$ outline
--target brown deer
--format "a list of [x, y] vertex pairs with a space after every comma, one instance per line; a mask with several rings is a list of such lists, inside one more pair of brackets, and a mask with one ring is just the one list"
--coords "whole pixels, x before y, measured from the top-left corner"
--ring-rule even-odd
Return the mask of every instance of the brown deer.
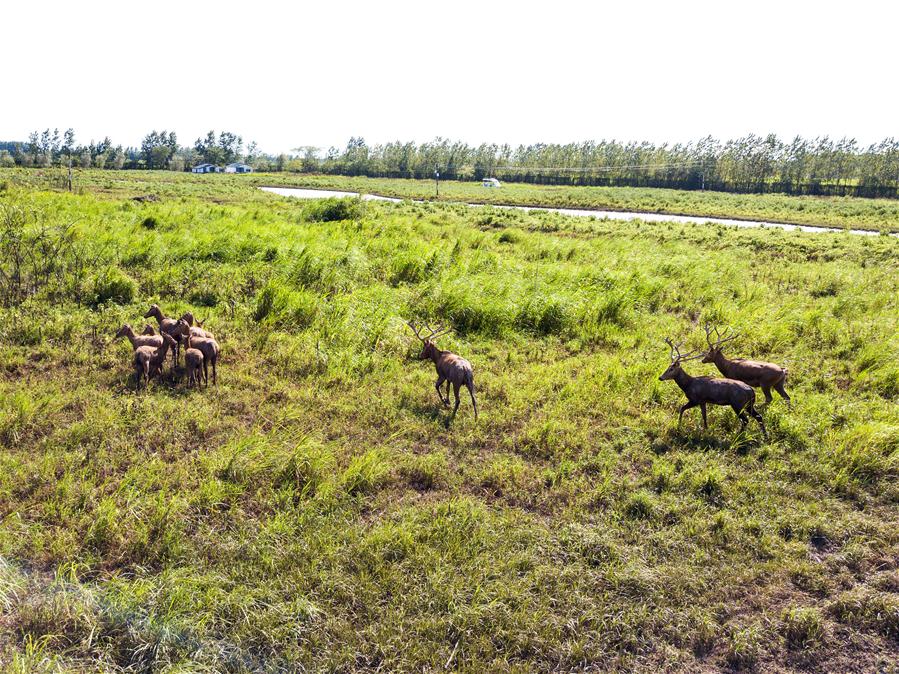
[[[741, 359], [729, 359], [724, 356], [722, 349], [722, 345], [736, 338], [736, 334], [728, 336], [729, 327], [722, 336], [717, 327], [713, 328], [707, 323], [704, 327], [708, 347], [708, 351], [702, 359], [702, 363], [714, 363], [719, 371], [726, 377], [743, 382], [755, 388], [761, 388], [765, 396], [765, 403], [769, 405], [772, 401], [771, 388], [774, 388], [791, 406], [791, 400], [784, 388], [788, 370], [773, 363]], [[715, 335], [715, 340], [712, 339], [712, 331]]]
[[168, 334], [175, 340], [176, 344], [172, 350], [173, 358], [173, 375], [179, 359], [179, 347], [181, 339], [181, 331], [177, 320], [165, 316], [160, 308], [157, 304], [152, 304], [143, 318], [155, 317], [159, 325], [160, 333], [164, 334]]
[[689, 401], [680, 408], [678, 423], [678, 428], [680, 428], [684, 411], [693, 407], [699, 406], [702, 414], [703, 428], [707, 430], [706, 404], [730, 406], [741, 421], [741, 431], [745, 430], [748, 421], [747, 412], [758, 422], [766, 439], [767, 433], [762, 416], [755, 409], [755, 393], [752, 387], [742, 382], [730, 379], [691, 376], [682, 369], [681, 362], [702, 358], [702, 353], [692, 352], [681, 355], [679, 347], [669, 339], [665, 339], [671, 350], [671, 363], [664, 373], [659, 377], [660, 381], [673, 379], [685, 394]]
[[[407, 322], [415, 335], [423, 344], [423, 348], [417, 359], [422, 360], [430, 359], [434, 362], [438, 377], [435, 386], [438, 396], [445, 407], [450, 407], [449, 395], [451, 383], [453, 385], [455, 404], [450, 421], [455, 418], [460, 402], [459, 390], [462, 385], [466, 386], [470, 393], [476, 421], [478, 417], [478, 412], [474, 388], [472, 365], [465, 359], [448, 351], [440, 350], [433, 341], [451, 331], [440, 327], [436, 331], [425, 325], [430, 334], [422, 338], [421, 329], [412, 322]], [[442, 394], [441, 387], [446, 381], [446, 397]]]

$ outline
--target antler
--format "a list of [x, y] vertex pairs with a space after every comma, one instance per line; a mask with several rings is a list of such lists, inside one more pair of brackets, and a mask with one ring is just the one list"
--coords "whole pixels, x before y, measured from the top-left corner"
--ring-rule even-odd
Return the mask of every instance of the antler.
[[[712, 348], [718, 347], [727, 342], [737, 338], [737, 334], [729, 335], [731, 328], [727, 326], [723, 336], [719, 331], [717, 327], [712, 327], [710, 323], [706, 323], [704, 327], [707, 342], [709, 347]], [[716, 341], [713, 343], [711, 336], [713, 331], [716, 337]]]
[[441, 325], [438, 325], [437, 329], [432, 329], [426, 322], [423, 327], [427, 329], [429, 334], [424, 337], [421, 336], [421, 328], [416, 326], [414, 322], [408, 320], [407, 324], [413, 331], [418, 339], [423, 342], [426, 341], [431, 341], [452, 331], [452, 327], [447, 328]]
[[420, 329], [416, 327], [413, 321], [407, 321], [407, 324], [410, 328], [414, 332], [416, 337], [421, 341], [425, 341], [425, 338], [422, 338], [420, 334]]
[[681, 362], [696, 359], [702, 357], [704, 354], [693, 351], [683, 354], [680, 353], [680, 348], [684, 344], [674, 344], [670, 338], [665, 338], [665, 342], [670, 346], [671, 350], [670, 357], [672, 362]]

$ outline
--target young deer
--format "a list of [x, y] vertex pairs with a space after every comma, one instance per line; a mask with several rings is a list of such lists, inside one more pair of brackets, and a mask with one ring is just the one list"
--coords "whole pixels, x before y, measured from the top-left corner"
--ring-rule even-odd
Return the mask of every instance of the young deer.
[[188, 347], [185, 351], [185, 365], [188, 378], [188, 388], [195, 385], [199, 386], [201, 382], [201, 371], [204, 361], [203, 353], [199, 349], [193, 348], [188, 343]]
[[[772, 402], [771, 388], [775, 389], [787, 402], [790, 407], [791, 400], [784, 387], [787, 375], [787, 369], [773, 363], [741, 359], [727, 359], [723, 354], [722, 345], [736, 338], [736, 334], [728, 336], [729, 328], [725, 330], [725, 334], [721, 335], [717, 328], [713, 328], [707, 323], [704, 328], [709, 349], [702, 360], [703, 363], [714, 363], [719, 371], [726, 377], [743, 382], [755, 388], [761, 388], [765, 396], [765, 404]], [[712, 340], [712, 331], [717, 339]]]
[[[213, 384], [217, 386], [217, 360], [220, 354], [220, 347], [217, 341], [211, 337], [200, 337], [196, 336], [191, 333], [191, 328], [185, 319], [178, 319], [176, 326], [179, 334], [184, 339], [187, 350], [198, 350], [202, 355], [202, 364], [204, 384], [208, 387], [208, 366], [211, 364], [213, 372]], [[197, 381], [199, 384], [199, 372], [197, 372]]]
[[[439, 327], [436, 331], [425, 325], [429, 332], [428, 336], [422, 337], [420, 330], [413, 322], [407, 322], [415, 335], [423, 344], [423, 348], [418, 358], [420, 361], [429, 359], [434, 362], [438, 377], [435, 386], [438, 396], [445, 407], [450, 407], [449, 396], [450, 384], [453, 385], [455, 404], [450, 421], [455, 418], [460, 402], [459, 389], [464, 384], [469, 389], [476, 421], [478, 417], [478, 412], [474, 389], [473, 374], [473, 368], [468, 361], [453, 353], [441, 350], [434, 345], [434, 340], [450, 331]], [[446, 394], [445, 399], [441, 389], [444, 382], [446, 382]]]
[[127, 337], [134, 349], [144, 346], [153, 348], [157, 348], [163, 344], [163, 338], [157, 335], [144, 333], [140, 335], [136, 335], [132, 327], [128, 324], [124, 324], [116, 334], [113, 339], [118, 339], [122, 337]]
[[682, 369], [681, 362], [701, 358], [703, 354], [694, 352], [682, 355], [678, 347], [669, 339], [665, 339], [671, 350], [671, 364], [659, 378], [660, 381], [673, 379], [689, 400], [680, 409], [678, 424], [679, 429], [684, 411], [693, 407], [699, 406], [702, 414], [703, 428], [707, 430], [706, 404], [730, 406], [742, 423], [741, 430], [745, 430], [748, 421], [747, 412], [758, 422], [766, 439], [767, 433], [762, 417], [755, 409], [755, 391], [745, 383], [731, 379], [704, 377], [692, 377]]
[[[190, 334], [195, 337], [214, 339], [214, 335], [210, 332], [204, 329], [203, 326], [206, 320], [195, 320], [192, 312], [188, 311], [182, 315], [181, 320], [185, 321], [190, 327]], [[196, 326], [193, 325], [196, 322]]]
[[155, 347], [144, 345], [136, 347], [134, 351], [133, 364], [135, 372], [135, 384], [137, 389], [140, 389], [141, 380], [143, 380], [145, 388], [148, 386], [149, 379], [156, 375], [160, 370], [165, 359], [169, 348], [174, 346], [175, 340], [169, 335], [165, 333], [159, 338], [163, 341], [159, 347]]
[[179, 353], [180, 331], [177, 320], [165, 316], [160, 308], [157, 304], [152, 304], [143, 318], [155, 317], [157, 319], [161, 333], [168, 334], [174, 339], [176, 343], [173, 349], [173, 370], [177, 366]]

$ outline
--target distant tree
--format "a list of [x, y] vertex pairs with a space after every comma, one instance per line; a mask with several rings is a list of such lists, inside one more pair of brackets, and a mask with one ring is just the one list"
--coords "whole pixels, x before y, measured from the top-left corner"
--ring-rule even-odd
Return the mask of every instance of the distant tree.
[[257, 157], [258, 147], [257, 149], [257, 144], [255, 141], [251, 141], [247, 147], [247, 151], [245, 156], [245, 160], [248, 164], [254, 162]]
[[73, 153], [75, 149], [75, 134], [73, 129], [69, 128], [64, 132], [63, 139], [63, 143], [61, 149], [61, 154], [63, 155], [68, 159]]
[[168, 169], [172, 171], [184, 171], [185, 165], [184, 157], [179, 154], [174, 154], [176, 155], [172, 156], [168, 163]]
[[15, 166], [16, 162], [14, 157], [10, 152], [6, 150], [2, 150], [0, 153], [0, 167], [7, 168]]
[[91, 167], [92, 161], [91, 154], [89, 150], [84, 150], [80, 156], [80, 163], [81, 167], [86, 169]]
[[121, 170], [125, 164], [126, 158], [125, 154], [121, 146], [118, 146], [113, 152], [112, 158], [112, 162], [113, 168], [117, 170]]
[[146, 135], [142, 143], [140, 155], [148, 169], [163, 169], [167, 167], [169, 160], [178, 149], [176, 136], [175, 132], [168, 133], [167, 131], [157, 132], [155, 130]]

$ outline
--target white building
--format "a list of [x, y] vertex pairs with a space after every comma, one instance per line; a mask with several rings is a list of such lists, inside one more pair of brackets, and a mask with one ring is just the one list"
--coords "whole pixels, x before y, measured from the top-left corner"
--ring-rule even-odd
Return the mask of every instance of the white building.
[[191, 169], [193, 173], [219, 173], [223, 171], [221, 167], [208, 163], [204, 163], [196, 166]]
[[246, 164], [238, 162], [236, 162], [227, 165], [224, 170], [225, 173], [250, 173], [253, 171], [252, 167]]
[[482, 182], [482, 187], [495, 188], [501, 187], [501, 184], [499, 180], [495, 178], [484, 178]]

